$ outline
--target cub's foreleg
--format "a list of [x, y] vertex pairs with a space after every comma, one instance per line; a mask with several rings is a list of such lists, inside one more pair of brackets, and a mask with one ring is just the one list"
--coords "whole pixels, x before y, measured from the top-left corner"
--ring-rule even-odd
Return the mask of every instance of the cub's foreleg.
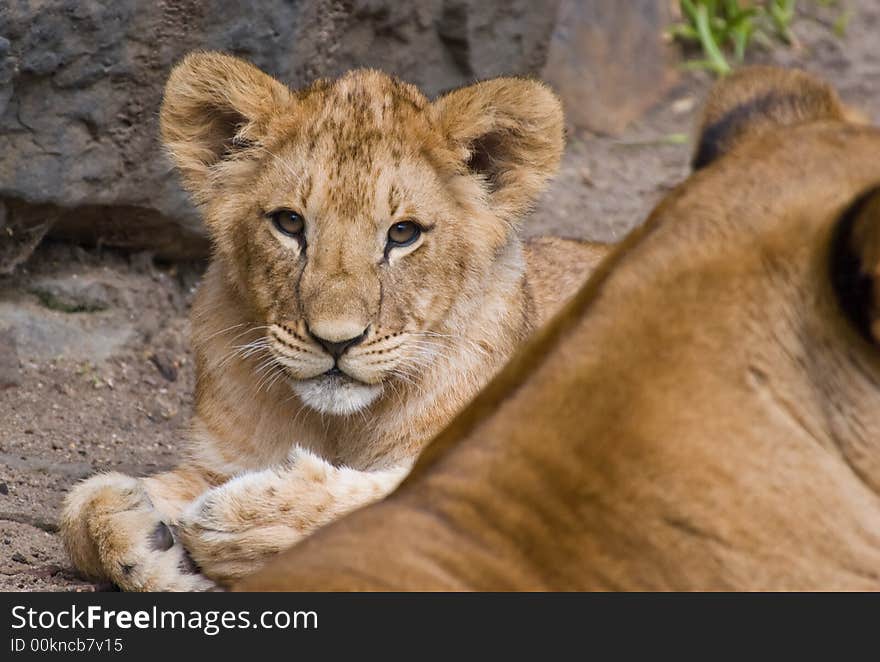
[[320, 527], [358, 508], [383, 498], [395, 488], [409, 471], [410, 465], [379, 471], [359, 471], [344, 467], [337, 467], [298, 447], [291, 453], [289, 465], [244, 474], [208, 491], [187, 508], [181, 519], [178, 531], [183, 542], [205, 575], [218, 582], [225, 584], [254, 572], [268, 559], [291, 546]]
[[117, 473], [98, 474], [76, 485], [65, 499], [60, 524], [61, 535], [74, 565], [85, 575], [95, 580], [108, 580], [129, 591], [200, 591], [212, 589], [215, 584], [199, 573], [174, 531], [174, 524], [185, 507], [211, 486], [204, 476], [195, 469], [181, 468], [147, 478], [136, 478]]

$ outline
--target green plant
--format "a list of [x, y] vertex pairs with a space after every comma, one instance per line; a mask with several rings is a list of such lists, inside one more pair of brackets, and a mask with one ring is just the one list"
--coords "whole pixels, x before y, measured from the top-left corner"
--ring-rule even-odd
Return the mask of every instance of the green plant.
[[[670, 27], [670, 35], [684, 43], [700, 45], [704, 58], [688, 62], [686, 66], [690, 68], [708, 69], [718, 75], [727, 75], [732, 68], [724, 51], [732, 51], [735, 62], [742, 62], [749, 47], [754, 41], [770, 46], [774, 40], [782, 41], [789, 45], [797, 43], [790, 27], [796, 16], [797, 0], [679, 0], [682, 21]], [[836, 5], [839, 0], [818, 0], [825, 6]], [[835, 31], [842, 32], [846, 19], [842, 18], [841, 26], [835, 26]], [[845, 11], [843, 17], [849, 16]]]
[[680, 7], [683, 21], [673, 26], [670, 31], [674, 37], [686, 43], [699, 43], [705, 58], [687, 63], [691, 67], [708, 69], [719, 75], [724, 75], [730, 72], [731, 68], [722, 50], [724, 45], [732, 44], [738, 57], [743, 54], [754, 29], [753, 17], [756, 12], [755, 7], [741, 6], [739, 0], [724, 0], [720, 3], [716, 0], [680, 0]]
[[796, 0], [775, 0], [768, 2], [765, 10], [771, 21], [775, 33], [787, 43], [790, 44], [794, 43], [794, 39], [790, 29], [791, 22], [794, 19]]

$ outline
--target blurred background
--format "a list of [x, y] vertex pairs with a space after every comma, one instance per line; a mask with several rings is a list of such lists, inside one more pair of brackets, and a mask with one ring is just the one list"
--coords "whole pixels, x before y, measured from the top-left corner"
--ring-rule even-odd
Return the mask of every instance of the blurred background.
[[246, 3], [229, 0], [81, 0], [4, 0], [0, 5], [0, 590], [95, 590], [72, 574], [56, 536], [58, 504], [71, 483], [100, 469], [144, 475], [172, 466], [179, 450], [192, 402], [193, 376], [188, 344], [188, 309], [210, 250], [203, 229], [158, 144], [157, 118], [163, 84], [173, 63], [192, 49], [219, 49], [245, 58], [294, 87], [359, 66], [377, 67], [419, 85], [430, 95], [483, 78], [507, 74], [540, 76], [562, 96], [568, 120], [567, 148], [560, 173], [523, 229], [527, 235], [554, 234], [614, 243], [640, 222], [661, 196], [687, 176], [691, 137], [702, 99], [712, 82], [744, 62], [805, 67], [835, 84], [846, 101], [880, 119], [880, 3], [876, 0], [491, 0], [270, 0]]

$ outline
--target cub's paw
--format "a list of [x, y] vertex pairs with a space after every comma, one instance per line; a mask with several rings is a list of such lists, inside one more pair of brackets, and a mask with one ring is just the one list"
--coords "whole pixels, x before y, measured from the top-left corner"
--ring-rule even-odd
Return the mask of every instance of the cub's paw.
[[183, 546], [176, 540], [172, 529], [154, 507], [140, 480], [117, 473], [97, 475], [74, 487], [66, 499], [61, 519], [61, 533], [73, 563], [83, 574], [97, 580], [110, 580], [126, 591], [204, 591], [214, 589], [215, 584], [202, 575]]
[[276, 503], [276, 493], [271, 481], [266, 481], [267, 475], [276, 477], [271, 469], [238, 477], [219, 487], [210, 490], [190, 505], [183, 514], [175, 531], [204, 574], [215, 581], [227, 585], [256, 571], [271, 557], [298, 542], [306, 533], [290, 521], [290, 505]]

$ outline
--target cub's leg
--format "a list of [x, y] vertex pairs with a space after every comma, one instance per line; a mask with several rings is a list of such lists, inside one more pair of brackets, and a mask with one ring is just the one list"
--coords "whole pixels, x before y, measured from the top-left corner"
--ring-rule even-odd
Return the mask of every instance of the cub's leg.
[[409, 471], [410, 465], [379, 471], [361, 471], [333, 465], [303, 449], [295, 448], [286, 466], [244, 474], [206, 492], [188, 507], [180, 520], [178, 532], [184, 544], [206, 576], [218, 582], [226, 584], [252, 573], [271, 557], [291, 546], [324, 525], [358, 508], [383, 498], [395, 488]]
[[174, 532], [174, 523], [186, 506], [211, 487], [201, 473], [193, 469], [181, 468], [147, 478], [136, 478], [117, 473], [98, 474], [75, 486], [65, 500], [61, 517], [61, 534], [74, 565], [85, 575], [96, 580], [109, 580], [128, 591], [202, 591], [214, 588], [214, 583], [200, 574]]

